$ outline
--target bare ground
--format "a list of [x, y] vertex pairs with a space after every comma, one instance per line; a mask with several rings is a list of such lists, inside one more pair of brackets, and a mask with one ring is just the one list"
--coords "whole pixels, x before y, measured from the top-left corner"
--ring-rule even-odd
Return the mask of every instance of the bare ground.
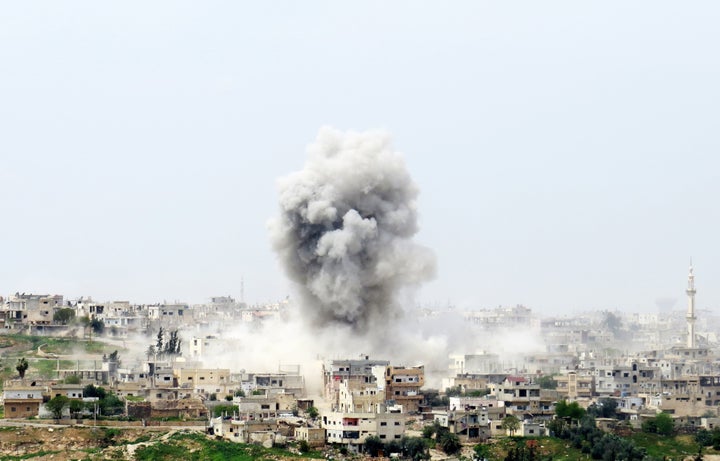
[[75, 426], [71, 427], [51, 427], [20, 426], [0, 428], [0, 455], [20, 457], [33, 455], [32, 460], [42, 460], [65, 461], [84, 459], [94, 460], [115, 459], [129, 459], [127, 447], [142, 436], [142, 440], [150, 438], [150, 444], [157, 440], [162, 434], [151, 432], [141, 428], [135, 429], [123, 429], [119, 431], [108, 431], [101, 427], [96, 428]]

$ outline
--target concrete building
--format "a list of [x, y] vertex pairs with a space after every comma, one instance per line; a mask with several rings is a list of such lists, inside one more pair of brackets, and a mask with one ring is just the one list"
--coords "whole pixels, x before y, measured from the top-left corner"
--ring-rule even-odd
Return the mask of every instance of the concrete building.
[[340, 383], [338, 403], [338, 411], [348, 413], [375, 413], [380, 412], [385, 402], [385, 392], [377, 387], [377, 383], [367, 384], [354, 381], [342, 380]]
[[303, 440], [307, 442], [310, 447], [315, 448], [319, 448], [325, 445], [326, 436], [326, 432], [324, 428], [303, 426], [295, 428], [294, 433], [296, 440]]
[[557, 390], [562, 397], [569, 400], [586, 399], [592, 398], [595, 394], [595, 376], [582, 375], [575, 371], [571, 371], [564, 375], [556, 376], [553, 378], [557, 383]]
[[433, 412], [434, 419], [440, 426], [448, 429], [450, 433], [457, 435], [461, 442], [466, 443], [476, 443], [487, 439], [491, 436], [489, 408], [483, 406], [475, 407], [459, 404], [455, 402], [451, 402], [450, 408], [463, 408], [454, 410]]
[[210, 426], [215, 437], [238, 443], [261, 443], [271, 447], [277, 436], [277, 423], [274, 419], [252, 420], [248, 420], [229, 418], [225, 419], [220, 417], [211, 419]]
[[305, 383], [303, 375], [300, 372], [299, 365], [292, 370], [285, 372], [263, 373], [244, 373], [242, 376], [242, 384], [243, 390], [247, 393], [260, 391], [270, 394], [287, 394], [302, 398], [305, 394]]
[[536, 416], [541, 415], [550, 415], [554, 412], [553, 399], [549, 396], [542, 396], [539, 384], [531, 383], [523, 377], [513, 376], [508, 376], [504, 382], [500, 384], [490, 384], [490, 389], [491, 395], [495, 396], [498, 400], [504, 401], [506, 412], [514, 415], [521, 419], [526, 415]]
[[335, 443], [343, 445], [353, 452], [359, 452], [367, 437], [376, 436], [385, 442], [401, 439], [405, 431], [405, 416], [398, 413], [350, 413], [328, 412], [321, 414], [321, 425], [326, 431], [327, 443]]
[[173, 368], [173, 377], [176, 378], [179, 386], [190, 385], [190, 387], [201, 386], [213, 386], [230, 384], [230, 370], [222, 368], [201, 369], [197, 368]]
[[210, 351], [219, 349], [222, 345], [222, 340], [221, 340], [215, 336], [208, 335], [203, 337], [193, 336], [189, 342], [188, 349], [189, 347], [189, 356], [193, 358], [199, 359], [206, 355]]
[[70, 399], [83, 399], [83, 395], [84, 387], [82, 384], [54, 384], [50, 387], [50, 391], [49, 393], [51, 398], [58, 396], [64, 396]]
[[546, 429], [543, 423], [538, 422], [531, 420], [525, 420], [521, 421], [520, 430], [518, 435], [525, 437], [540, 437], [546, 435]]
[[424, 384], [424, 366], [412, 367], [401, 367], [387, 366], [385, 376], [385, 386], [386, 400], [395, 402], [395, 404], [402, 407], [404, 413], [417, 413], [423, 400], [421, 389]]
[[162, 304], [158, 305], [152, 305], [147, 307], [148, 319], [156, 325], [161, 325], [169, 327], [174, 327], [192, 323], [193, 321], [192, 311], [187, 304]]
[[385, 383], [384, 377], [386, 368], [389, 366], [389, 361], [383, 360], [370, 360], [368, 356], [364, 356], [358, 360], [334, 360], [328, 363], [323, 363], [323, 377], [324, 397], [337, 409], [339, 394], [340, 384], [342, 380], [354, 382], [360, 384]]
[[4, 418], [26, 418], [38, 416], [40, 411], [40, 407], [43, 402], [43, 388], [31, 386], [18, 386], [7, 388], [3, 391], [4, 413]]
[[52, 324], [55, 312], [63, 307], [63, 295], [40, 295], [20, 293], [14, 293], [0, 308], [0, 324], [7, 329], [14, 329], [38, 326], [48, 326]]

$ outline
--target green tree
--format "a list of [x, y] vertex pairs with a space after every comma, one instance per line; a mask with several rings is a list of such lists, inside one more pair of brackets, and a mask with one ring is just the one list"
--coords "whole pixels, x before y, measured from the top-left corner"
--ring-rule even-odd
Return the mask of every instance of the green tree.
[[426, 405], [433, 407], [438, 407], [443, 406], [447, 407], [449, 403], [449, 398], [445, 395], [441, 396], [439, 391], [435, 389], [428, 389], [423, 392], [424, 401]]
[[616, 400], [609, 398], [603, 398], [596, 404], [591, 405], [588, 409], [588, 413], [595, 417], [609, 418], [613, 418], [617, 416], [616, 411], [618, 404]]
[[449, 397], [457, 396], [461, 396], [463, 394], [462, 389], [460, 385], [449, 388], [448, 387], [445, 391], [445, 395]]
[[491, 390], [487, 389], [477, 389], [466, 392], [466, 396], [471, 397], [481, 397], [489, 394]]
[[48, 401], [45, 405], [48, 410], [53, 414], [54, 419], [61, 419], [63, 410], [69, 406], [70, 399], [67, 397], [62, 395], [58, 395]]
[[311, 450], [310, 446], [306, 440], [300, 440], [298, 444], [298, 450], [302, 453], [307, 453], [311, 451]]
[[101, 400], [105, 398], [107, 394], [106, 390], [102, 387], [97, 387], [91, 384], [88, 385], [83, 388], [83, 397], [96, 397]]
[[426, 460], [430, 459], [428, 448], [425, 442], [422, 438], [414, 437], [403, 437], [401, 444], [404, 456], [415, 461]]
[[384, 443], [378, 436], [374, 435], [372, 436], [368, 436], [365, 441], [365, 452], [371, 456], [371, 457], [375, 457], [379, 456], [380, 451], [384, 449]]
[[178, 330], [174, 330], [170, 332], [170, 337], [165, 343], [164, 347], [163, 352], [168, 355], [181, 355], [181, 346], [182, 342], [178, 335]]
[[150, 345], [146, 351], [145, 353], [148, 361], [156, 355], [157, 351], [154, 345]]
[[29, 368], [29, 364], [26, 358], [22, 358], [18, 359], [18, 361], [16, 365], [16, 369], [18, 372], [21, 379], [24, 379], [27, 369]]
[[78, 375], [74, 374], [70, 374], [65, 377], [64, 382], [66, 384], [79, 384], [81, 383], [81, 379]]
[[489, 459], [490, 455], [490, 449], [488, 445], [480, 443], [481, 444], [476, 444], [473, 448], [473, 459], [477, 461], [481, 461]]
[[511, 435], [514, 435], [516, 431], [520, 428], [520, 420], [516, 416], [512, 415], [507, 415], [502, 421], [501, 428], [511, 433]]
[[74, 320], [75, 316], [75, 311], [71, 308], [62, 308], [54, 312], [53, 317], [53, 321], [58, 324], [66, 325]]
[[120, 399], [117, 395], [111, 392], [108, 392], [103, 399], [99, 400], [99, 405], [103, 415], [119, 415], [124, 413], [125, 406], [124, 401]]
[[385, 456], [387, 456], [393, 453], [397, 453], [399, 454], [403, 452], [402, 447], [399, 441], [395, 440], [390, 440], [389, 442], [385, 444]]
[[93, 318], [90, 322], [90, 326], [95, 334], [100, 335], [104, 332], [105, 328], [105, 325], [103, 320], [98, 320], [100, 319]]
[[317, 408], [313, 406], [312, 406], [307, 409], [307, 413], [310, 418], [313, 419], [317, 418], [319, 416], [319, 412]]
[[432, 423], [434, 424], [424, 426], [422, 432], [422, 437], [426, 439], [432, 439], [433, 436], [438, 432], [439, 424], [436, 422]]
[[720, 427], [715, 427], [711, 432], [712, 441], [712, 445], [713, 449], [718, 450], [720, 450]]
[[231, 416], [239, 411], [239, 407], [236, 405], [230, 405], [223, 404], [213, 407], [213, 414], [215, 417], [226, 416]]
[[556, 382], [553, 375], [545, 375], [543, 376], [542, 376], [537, 379], [537, 383], [539, 384], [541, 389], [550, 389], [552, 390], [557, 388], [557, 380]]
[[661, 435], [671, 435], [674, 430], [674, 422], [672, 418], [669, 414], [665, 413], [659, 413], [655, 418], [656, 432]]
[[450, 431], [442, 431], [438, 436], [437, 444], [445, 454], [451, 455], [457, 453], [462, 449], [462, 445], [457, 435], [449, 432]]
[[156, 342], [155, 349], [158, 353], [162, 353], [164, 350], [164, 331], [163, 327], [160, 327], [156, 337]]
[[565, 400], [561, 400], [556, 403], [556, 415], [560, 418], [564, 418], [574, 420], [580, 420], [584, 416], [586, 412], [577, 402], [573, 402], [569, 403]]
[[69, 408], [72, 416], [76, 418], [78, 417], [80, 413], [83, 409], [85, 407], [83, 402], [81, 400], [73, 399], [69, 401]]
[[701, 446], [711, 446], [713, 442], [712, 437], [712, 433], [706, 429], [700, 428], [695, 435], [695, 441]]

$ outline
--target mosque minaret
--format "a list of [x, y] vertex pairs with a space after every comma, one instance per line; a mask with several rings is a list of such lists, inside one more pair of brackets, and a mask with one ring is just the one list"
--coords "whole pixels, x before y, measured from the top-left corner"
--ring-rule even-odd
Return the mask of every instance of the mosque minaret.
[[686, 291], [688, 298], [688, 310], [686, 315], [687, 327], [687, 348], [696, 348], [695, 333], [695, 323], [696, 319], [695, 312], [695, 298], [696, 290], [694, 284], [694, 278], [692, 262], [689, 269], [688, 282], [688, 286]]

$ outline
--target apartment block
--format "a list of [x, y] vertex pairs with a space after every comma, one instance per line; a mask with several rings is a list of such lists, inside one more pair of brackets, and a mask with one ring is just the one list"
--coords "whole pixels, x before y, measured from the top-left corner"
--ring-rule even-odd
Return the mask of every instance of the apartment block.
[[403, 413], [417, 413], [423, 400], [423, 396], [420, 390], [424, 383], [424, 366], [412, 367], [401, 367], [387, 366], [385, 376], [385, 385], [386, 399], [389, 401], [394, 401], [396, 405], [400, 405], [403, 409]]

